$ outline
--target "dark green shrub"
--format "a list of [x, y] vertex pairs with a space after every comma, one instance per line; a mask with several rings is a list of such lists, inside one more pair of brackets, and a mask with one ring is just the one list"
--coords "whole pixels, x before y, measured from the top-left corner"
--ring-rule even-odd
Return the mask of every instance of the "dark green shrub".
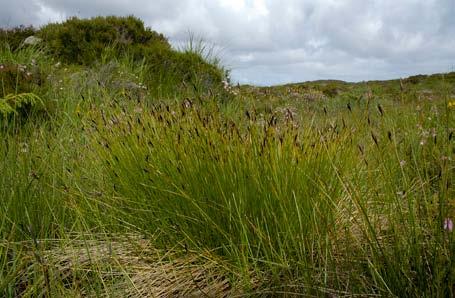
[[406, 83], [417, 84], [418, 84], [427, 78], [427, 76], [425, 75], [414, 75], [416, 76], [411, 76], [406, 79], [405, 80]]
[[107, 47], [114, 47], [117, 53], [120, 54], [131, 51], [137, 55], [143, 52], [143, 49], [150, 46], [156, 46], [166, 49], [171, 49], [167, 40], [163, 35], [151, 30], [150, 28], [146, 28], [141, 20], [133, 16], [123, 17], [109, 16], [107, 17], [97, 17], [90, 19], [80, 19], [73, 17], [62, 23], [57, 23], [46, 25], [38, 32], [38, 36], [43, 38], [52, 54], [63, 62], [70, 63], [89, 65], [93, 63], [101, 57], [103, 50]]
[[326, 96], [331, 98], [335, 97], [345, 90], [346, 88], [343, 83], [339, 82], [326, 82], [328, 83], [319, 84], [314, 87], [319, 91], [320, 91]]
[[324, 94], [325, 95], [329, 97], [334, 97], [338, 95], [340, 91], [340, 87], [335, 84], [331, 83], [322, 87], [322, 90], [321, 90]]

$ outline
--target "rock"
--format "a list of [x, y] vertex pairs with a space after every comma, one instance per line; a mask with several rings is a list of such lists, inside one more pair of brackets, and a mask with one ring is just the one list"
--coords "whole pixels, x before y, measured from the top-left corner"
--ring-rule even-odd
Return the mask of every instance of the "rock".
[[34, 36], [30, 36], [26, 38], [23, 43], [25, 45], [35, 45], [39, 44], [42, 40], [43, 39]]

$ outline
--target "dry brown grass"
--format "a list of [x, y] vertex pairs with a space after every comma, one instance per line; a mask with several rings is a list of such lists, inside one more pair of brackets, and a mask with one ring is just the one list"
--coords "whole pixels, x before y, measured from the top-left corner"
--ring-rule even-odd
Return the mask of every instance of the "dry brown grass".
[[[19, 244], [29, 247], [22, 260], [29, 264], [22, 269], [20, 282], [14, 286], [26, 294], [30, 287], [41, 287], [45, 296], [46, 282], [45, 278], [31, 283], [34, 274], [43, 269], [54, 289], [57, 283], [65, 291], [65, 295], [80, 297], [102, 296], [111, 297], [227, 297], [242, 296], [242, 291], [240, 287], [235, 285], [236, 274], [218, 257], [209, 252], [199, 253], [172, 248], [165, 251], [153, 247], [152, 241], [131, 234], [113, 237], [94, 239], [92, 234], [88, 241], [84, 235], [79, 235], [75, 238], [70, 240], [48, 240], [40, 242], [38, 246], [47, 246], [47, 249], [40, 249], [32, 242]], [[91, 289], [90, 284], [98, 284], [97, 290]]]

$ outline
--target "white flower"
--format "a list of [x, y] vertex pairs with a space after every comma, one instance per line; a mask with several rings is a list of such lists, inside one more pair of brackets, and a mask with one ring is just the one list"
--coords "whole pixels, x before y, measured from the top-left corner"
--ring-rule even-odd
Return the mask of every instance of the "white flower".
[[29, 151], [29, 147], [27, 143], [20, 143], [20, 148], [21, 146], [20, 151], [23, 153], [27, 153]]

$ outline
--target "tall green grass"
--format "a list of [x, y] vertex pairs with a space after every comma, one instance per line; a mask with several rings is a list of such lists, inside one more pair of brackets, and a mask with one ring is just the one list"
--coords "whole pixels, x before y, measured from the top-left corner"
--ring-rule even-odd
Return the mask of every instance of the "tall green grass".
[[[1, 117], [0, 175], [0, 293], [6, 296], [27, 295], [52, 295], [63, 296], [120, 294], [121, 284], [138, 295], [143, 280], [132, 274], [140, 266], [153, 267], [154, 262], [134, 263], [157, 255], [156, 250], [140, 248], [143, 242], [159, 250], [165, 261], [175, 265], [186, 256], [194, 254], [204, 261], [187, 261], [188, 269], [213, 261], [228, 277], [229, 283], [243, 294], [257, 296], [325, 295], [436, 296], [454, 296], [454, 235], [443, 225], [447, 219], [455, 220], [454, 189], [454, 111], [448, 108], [451, 88], [435, 89], [433, 100], [389, 98], [378, 87], [371, 98], [359, 98], [365, 86], [354, 86], [329, 100], [293, 101], [284, 93], [272, 94], [260, 102], [261, 90], [251, 91], [240, 88], [239, 95], [228, 94], [221, 86], [208, 92], [193, 86], [191, 92], [176, 88], [172, 96], [161, 96], [153, 89], [135, 87], [151, 84], [148, 60], [138, 61], [105, 53], [101, 61], [90, 67], [53, 65], [50, 58], [46, 65], [53, 70], [45, 89], [36, 89], [43, 101], [55, 103], [47, 119], [30, 115], [23, 121], [12, 121], [17, 116]], [[2, 53], [25, 64], [22, 51]], [[31, 52], [44, 59], [46, 53]], [[77, 247], [78, 258], [70, 259]], [[107, 248], [98, 248], [101, 241]]]

